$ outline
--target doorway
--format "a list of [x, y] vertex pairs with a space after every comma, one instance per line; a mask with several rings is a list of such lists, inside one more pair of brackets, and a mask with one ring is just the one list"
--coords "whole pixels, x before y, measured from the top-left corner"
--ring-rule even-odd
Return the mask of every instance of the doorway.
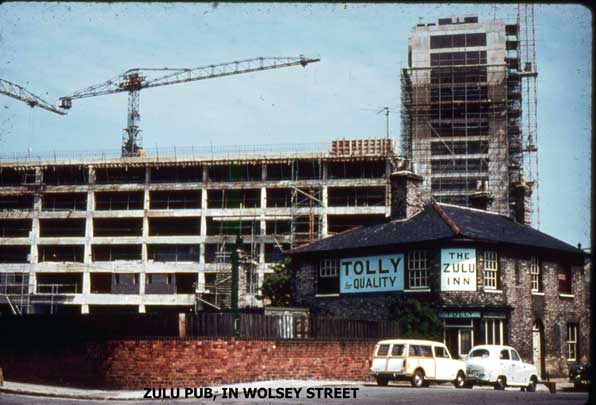
[[532, 340], [533, 358], [533, 362], [537, 369], [540, 379], [544, 379], [544, 328], [543, 324], [540, 320], [536, 320], [533, 325], [532, 332]]

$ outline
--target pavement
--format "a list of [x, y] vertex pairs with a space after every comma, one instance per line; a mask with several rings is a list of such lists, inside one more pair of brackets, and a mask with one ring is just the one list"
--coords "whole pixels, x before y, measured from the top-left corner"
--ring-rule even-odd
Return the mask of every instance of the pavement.
[[[90, 400], [143, 400], [145, 395], [145, 390], [109, 390], [85, 389], [24, 383], [19, 382], [4, 381], [0, 387], [0, 392], [24, 395]], [[280, 387], [289, 388], [312, 387], [347, 386], [361, 386], [366, 384], [371, 385], [373, 381], [352, 381], [330, 380], [275, 380], [271, 381], [262, 381], [245, 383], [229, 384], [218, 386], [211, 386], [213, 394], [220, 396], [223, 392], [223, 388], [237, 388], [241, 390], [244, 388], [276, 388]], [[567, 379], [551, 379], [550, 382], [556, 382], [557, 391], [569, 390], [573, 389], [573, 384], [569, 383]], [[539, 384], [536, 391], [549, 391], [547, 387], [543, 384]], [[490, 387], [474, 387], [474, 389], [493, 389]]]
[[[0, 385], [0, 392], [24, 395], [40, 396], [62, 398], [94, 400], [139, 400], [144, 399], [145, 394], [145, 390], [110, 390], [84, 389], [15, 382], [5, 380], [3, 385]], [[317, 387], [342, 386], [356, 386], [371, 382], [369, 381], [362, 381], [358, 382], [352, 381], [326, 380], [274, 380], [272, 381], [264, 381], [245, 383], [228, 384], [220, 386], [211, 386], [213, 394], [219, 396], [223, 393], [223, 388], [237, 388], [241, 390], [244, 388], [276, 388], [281, 387], [286, 388]], [[168, 388], [165, 392], [169, 392]]]

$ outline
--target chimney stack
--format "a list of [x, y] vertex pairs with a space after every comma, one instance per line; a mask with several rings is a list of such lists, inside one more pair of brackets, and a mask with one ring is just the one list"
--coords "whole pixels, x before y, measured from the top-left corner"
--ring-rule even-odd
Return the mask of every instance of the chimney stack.
[[421, 187], [423, 178], [409, 170], [401, 170], [391, 174], [390, 178], [391, 184], [391, 211], [390, 220], [405, 219], [412, 216], [422, 209], [423, 205]]
[[484, 210], [487, 210], [489, 206], [493, 199], [488, 192], [487, 180], [478, 180], [477, 183], [475, 192], [469, 196], [469, 200], [472, 207], [473, 208]]
[[526, 183], [524, 174], [521, 171], [518, 183], [514, 184], [512, 190], [512, 217], [519, 223], [529, 225], [531, 222], [531, 213], [530, 209], [532, 189], [532, 183]]

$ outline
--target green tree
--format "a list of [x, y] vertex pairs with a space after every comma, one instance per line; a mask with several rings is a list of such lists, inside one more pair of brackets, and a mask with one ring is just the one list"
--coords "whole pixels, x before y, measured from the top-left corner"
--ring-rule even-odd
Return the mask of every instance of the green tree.
[[441, 321], [437, 316], [432, 307], [428, 304], [402, 295], [394, 300], [390, 306], [390, 311], [393, 319], [399, 321], [400, 325], [400, 333], [402, 338], [431, 339], [442, 339], [442, 330], [443, 326]]
[[291, 259], [287, 258], [282, 261], [271, 265], [271, 268], [275, 271], [272, 273], [266, 274], [263, 282], [262, 289], [263, 297], [270, 300], [272, 306], [278, 306], [285, 307], [290, 306], [291, 302], [290, 262]]

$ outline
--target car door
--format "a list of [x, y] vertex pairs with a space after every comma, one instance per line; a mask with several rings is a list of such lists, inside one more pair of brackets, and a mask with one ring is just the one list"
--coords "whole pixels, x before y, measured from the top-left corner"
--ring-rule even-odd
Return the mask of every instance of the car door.
[[390, 351], [387, 366], [387, 371], [396, 372], [402, 373], [403, 369], [405, 350], [405, 344], [393, 344]]
[[433, 354], [432, 346], [428, 345], [420, 345], [417, 346], [419, 358], [420, 358], [420, 363], [424, 370], [426, 377], [430, 379], [436, 379], [436, 369], [435, 360]]
[[441, 345], [434, 346], [434, 351], [436, 370], [436, 379], [444, 381], [450, 380], [454, 380], [456, 375], [457, 370], [454, 370], [454, 363], [449, 354], [445, 346]]
[[375, 349], [373, 360], [371, 366], [371, 371], [381, 372], [387, 370], [387, 363], [390, 345], [391, 344], [379, 344]]
[[525, 385], [529, 380], [529, 375], [527, 375], [527, 371], [519, 355], [516, 351], [512, 349], [511, 352], [511, 358], [512, 368], [514, 379], [513, 383], [520, 385]]
[[515, 377], [513, 371], [512, 363], [509, 349], [502, 349], [499, 354], [499, 362], [501, 374], [505, 376], [508, 384], [514, 383]]

